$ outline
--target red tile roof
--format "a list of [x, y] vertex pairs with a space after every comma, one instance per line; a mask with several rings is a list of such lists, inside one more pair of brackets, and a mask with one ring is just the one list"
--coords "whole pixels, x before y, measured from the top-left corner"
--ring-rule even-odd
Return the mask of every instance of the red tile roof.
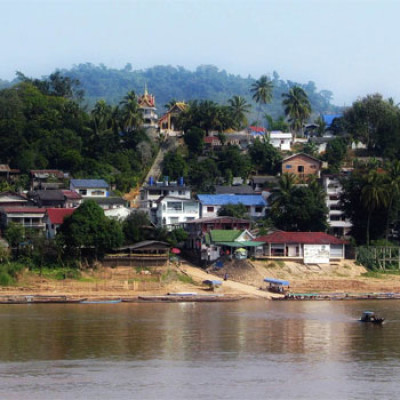
[[303, 244], [347, 244], [348, 242], [331, 235], [327, 234], [323, 232], [289, 232], [279, 231], [271, 234], [255, 238], [257, 241], [261, 241], [266, 243], [270, 243]]
[[220, 143], [220, 141], [218, 137], [212, 136], [206, 136], [208, 137], [204, 137], [204, 143], [210, 144], [215, 143]]
[[66, 216], [73, 214], [76, 209], [72, 208], [48, 208], [47, 210], [47, 214], [52, 224], [62, 224]]
[[249, 129], [254, 132], [265, 132], [265, 128], [256, 126], [250, 126]]

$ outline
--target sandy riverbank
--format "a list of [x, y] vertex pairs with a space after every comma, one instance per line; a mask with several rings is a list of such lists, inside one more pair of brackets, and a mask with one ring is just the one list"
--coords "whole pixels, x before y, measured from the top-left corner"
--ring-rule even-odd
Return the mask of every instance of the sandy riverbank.
[[[0, 288], [0, 295], [62, 295], [78, 298], [129, 298], [133, 299], [139, 296], [158, 296], [180, 292], [194, 292], [200, 295], [213, 293], [201, 282], [207, 279], [217, 279], [222, 280], [224, 275], [228, 273], [228, 280], [223, 282], [222, 286], [216, 293], [228, 296], [239, 296], [245, 298], [262, 298], [267, 299], [280, 296], [259, 288], [266, 288], [263, 278], [268, 277], [290, 280], [290, 292], [295, 293], [385, 293], [391, 292], [400, 293], [400, 275], [384, 275], [372, 278], [365, 276], [366, 270], [350, 261], [346, 260], [329, 265], [307, 265], [291, 262], [252, 261], [240, 262], [235, 261], [226, 264], [222, 270], [218, 271], [211, 270], [205, 271], [183, 261], [179, 266], [172, 265], [155, 268], [145, 276], [139, 272], [136, 277], [133, 268], [121, 267], [112, 269], [108, 268], [99, 268], [93, 271], [83, 271], [81, 280], [66, 279], [59, 281], [52, 279], [46, 279], [34, 274], [26, 273], [21, 277], [17, 286]], [[169, 271], [169, 279], [163, 280], [157, 278]]]

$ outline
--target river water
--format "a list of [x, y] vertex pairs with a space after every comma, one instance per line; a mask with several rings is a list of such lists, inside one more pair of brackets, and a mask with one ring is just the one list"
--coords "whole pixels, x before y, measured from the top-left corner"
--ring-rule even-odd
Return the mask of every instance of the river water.
[[[119, 304], [0, 305], [0, 399], [52, 399], [191, 399], [395, 399], [400, 397], [400, 300], [360, 301], [314, 301], [283, 302], [254, 300], [229, 303]], [[370, 309], [387, 318], [383, 327], [357, 322], [362, 311]]]

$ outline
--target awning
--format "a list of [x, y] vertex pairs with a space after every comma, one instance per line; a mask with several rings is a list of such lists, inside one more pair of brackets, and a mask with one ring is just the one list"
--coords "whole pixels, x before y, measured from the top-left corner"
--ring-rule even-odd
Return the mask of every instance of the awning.
[[264, 281], [270, 283], [283, 286], [289, 286], [289, 281], [283, 280], [272, 278], [265, 278]]
[[240, 248], [241, 247], [256, 247], [263, 246], [264, 244], [264, 242], [251, 241], [239, 241], [235, 242], [218, 242], [214, 244], [219, 245], [221, 245], [231, 247], [236, 247]]

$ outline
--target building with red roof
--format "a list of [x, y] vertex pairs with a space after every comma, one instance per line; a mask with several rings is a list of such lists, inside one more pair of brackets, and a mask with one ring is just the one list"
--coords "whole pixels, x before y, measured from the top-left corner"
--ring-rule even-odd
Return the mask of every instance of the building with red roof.
[[72, 215], [76, 209], [74, 208], [48, 208], [44, 219], [46, 226], [46, 235], [48, 239], [54, 239], [57, 233], [57, 231], [63, 222], [66, 217]]
[[293, 232], [277, 231], [265, 236], [257, 237], [257, 241], [264, 242], [264, 256], [269, 258], [301, 260], [306, 264], [320, 264], [328, 263], [333, 259], [345, 259], [345, 246], [348, 242], [323, 232]]

